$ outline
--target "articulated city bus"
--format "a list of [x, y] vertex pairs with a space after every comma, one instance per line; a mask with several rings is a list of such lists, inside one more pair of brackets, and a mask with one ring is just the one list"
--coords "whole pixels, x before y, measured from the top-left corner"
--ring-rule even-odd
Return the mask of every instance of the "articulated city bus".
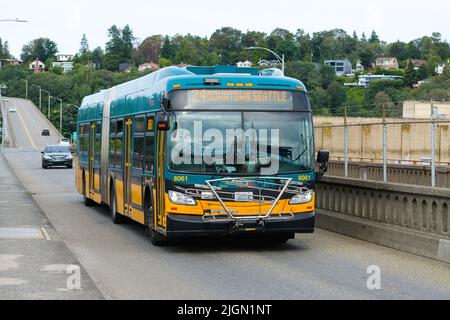
[[[85, 205], [102, 204], [109, 206], [114, 223], [120, 224], [126, 219], [131, 219], [147, 227], [153, 244], [158, 245], [174, 237], [185, 236], [247, 234], [252, 235], [265, 234], [283, 242], [293, 238], [296, 233], [313, 233], [315, 225], [315, 201], [314, 184], [327, 169], [328, 153], [323, 151], [315, 158], [312, 114], [305, 86], [300, 81], [280, 75], [280, 71], [262, 72], [254, 68], [241, 68], [230, 66], [171, 68], [170, 67], [84, 98], [78, 117], [77, 129], [76, 184], [78, 192], [83, 195]], [[315, 172], [316, 161], [321, 167]]]

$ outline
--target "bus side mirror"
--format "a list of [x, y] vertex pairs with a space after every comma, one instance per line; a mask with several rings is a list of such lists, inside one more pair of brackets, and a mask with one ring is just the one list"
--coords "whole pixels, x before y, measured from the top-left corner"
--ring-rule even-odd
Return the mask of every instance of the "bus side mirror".
[[158, 113], [157, 122], [157, 129], [160, 131], [169, 131], [170, 129], [169, 116], [167, 113], [163, 112], [159, 114]]
[[317, 161], [317, 162], [319, 165], [319, 170], [317, 174], [317, 179], [320, 180], [328, 170], [329, 158], [329, 151], [323, 150], [322, 150], [318, 152]]

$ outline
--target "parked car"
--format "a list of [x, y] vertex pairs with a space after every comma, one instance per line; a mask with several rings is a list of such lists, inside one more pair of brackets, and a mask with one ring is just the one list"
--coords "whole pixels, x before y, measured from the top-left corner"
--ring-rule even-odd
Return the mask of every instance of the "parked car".
[[65, 138], [61, 138], [59, 141], [59, 145], [67, 146], [70, 147], [70, 143], [69, 139]]
[[43, 129], [42, 132], [42, 136], [50, 136], [50, 130], [48, 129]]
[[73, 157], [68, 146], [58, 145], [51, 145], [46, 147], [44, 151], [42, 151], [42, 169], [46, 169], [50, 167], [59, 167], [64, 166], [68, 168], [73, 168]]

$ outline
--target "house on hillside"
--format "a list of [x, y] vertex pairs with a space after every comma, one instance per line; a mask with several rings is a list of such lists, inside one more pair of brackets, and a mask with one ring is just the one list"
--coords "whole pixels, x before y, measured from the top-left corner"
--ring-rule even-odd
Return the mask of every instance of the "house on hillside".
[[30, 62], [29, 68], [32, 72], [37, 73], [45, 72], [45, 64], [42, 62], [37, 58], [36, 59], [36, 60], [31, 63]]
[[0, 68], [7, 65], [20, 65], [21, 63], [21, 61], [13, 59], [0, 59]]
[[247, 60], [248, 61], [241, 62], [243, 61], [239, 61], [236, 65], [238, 66], [236, 67], [248, 68], [252, 67], [253, 63]]
[[160, 69], [159, 65], [152, 61], [150, 62], [149, 62], [139, 65], [138, 70], [140, 73], [144, 72], [148, 70], [155, 71], [159, 69]]
[[396, 57], [380, 57], [378, 58], [377, 58], [375, 63], [374, 68], [391, 69], [399, 69], [399, 65], [398, 61]]
[[52, 63], [52, 67], [58, 67], [62, 68], [64, 73], [67, 73], [72, 71], [74, 67], [74, 63], [72, 61], [74, 57], [74, 55], [66, 54], [57, 54], [56, 57], [57, 61]]
[[325, 65], [331, 66], [335, 70], [336, 76], [344, 76], [350, 74], [352, 74], [352, 63], [348, 60], [326, 60], [325, 59], [324, 64]]
[[418, 59], [411, 59], [411, 61], [413, 65], [415, 70], [419, 70], [421, 66], [425, 65], [427, 62], [426, 60]]

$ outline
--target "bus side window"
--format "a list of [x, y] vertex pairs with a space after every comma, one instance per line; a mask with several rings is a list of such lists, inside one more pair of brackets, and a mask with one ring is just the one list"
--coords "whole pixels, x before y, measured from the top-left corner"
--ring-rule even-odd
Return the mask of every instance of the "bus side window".
[[97, 122], [96, 124], [95, 131], [95, 142], [94, 147], [95, 145], [94, 155], [95, 165], [100, 165], [101, 159], [101, 140], [102, 128], [102, 124], [101, 122]]
[[117, 123], [115, 120], [111, 120], [110, 125], [110, 129], [109, 148], [109, 163], [110, 167], [114, 168], [115, 166], [115, 161], [116, 135], [116, 131]]
[[88, 138], [89, 128], [89, 124], [80, 124], [80, 131], [79, 144], [81, 160], [84, 162], [88, 161], [87, 160], [88, 154]]
[[145, 123], [145, 117], [136, 117], [134, 124], [133, 150], [133, 170], [135, 171], [142, 172], [143, 168], [144, 157]]
[[117, 130], [115, 148], [115, 167], [120, 169], [121, 167], [122, 169], [122, 157], [123, 131], [124, 127], [123, 126], [123, 120], [118, 120], [117, 123]]
[[154, 116], [148, 116], [147, 118], [147, 122], [145, 138], [145, 148], [144, 167], [145, 171], [153, 173], [153, 169], [155, 156], [155, 144], [154, 121]]

